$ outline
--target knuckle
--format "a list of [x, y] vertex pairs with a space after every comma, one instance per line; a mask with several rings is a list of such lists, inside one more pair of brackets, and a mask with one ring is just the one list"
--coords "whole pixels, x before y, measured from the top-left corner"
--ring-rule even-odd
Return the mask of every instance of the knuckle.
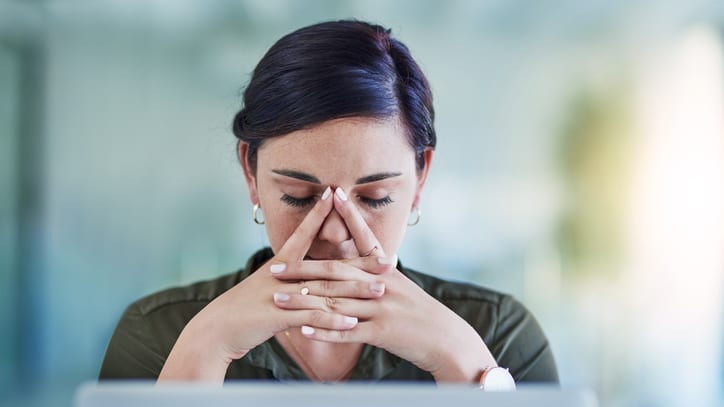
[[334, 274], [337, 268], [336, 262], [334, 261], [325, 261], [323, 264], [324, 271], [329, 274]]
[[333, 297], [324, 297], [326, 309], [332, 312], [336, 311], [337, 307], [337, 299]]
[[330, 295], [332, 294], [333, 288], [332, 284], [330, 280], [321, 280], [320, 283], [320, 290], [322, 294]]
[[314, 310], [310, 312], [309, 320], [311, 325], [316, 326], [321, 326], [321, 325], [325, 318], [327, 314], [326, 312], [319, 310]]
[[340, 331], [336, 331], [337, 333], [338, 338], [341, 342], [345, 342], [348, 341], [351, 333], [351, 331], [346, 330], [342, 330]]

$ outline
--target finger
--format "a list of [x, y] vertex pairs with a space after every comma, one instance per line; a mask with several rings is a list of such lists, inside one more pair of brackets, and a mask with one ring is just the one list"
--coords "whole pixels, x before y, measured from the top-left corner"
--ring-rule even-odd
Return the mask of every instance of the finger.
[[314, 280], [310, 281], [305, 281], [294, 287], [299, 289], [295, 291], [287, 294], [298, 294], [324, 297], [347, 298], [357, 298], [361, 299], [374, 298], [378, 298], [384, 294], [385, 284], [383, 280], [369, 281], [343, 281], [321, 280]]
[[285, 311], [288, 327], [305, 326], [315, 327], [319, 329], [342, 330], [346, 330], [354, 328], [358, 323], [358, 318], [341, 314], [328, 312], [316, 309], [318, 310], [303, 310]]
[[384, 249], [365, 221], [361, 214], [352, 202], [349, 201], [345, 192], [341, 187], [337, 187], [335, 191], [334, 204], [335, 208], [345, 221], [359, 253], [385, 257]]
[[324, 192], [321, 197], [292, 234], [285, 243], [275, 257], [282, 262], [286, 262], [294, 260], [302, 260], [306, 254], [319, 231], [323, 223], [333, 206], [333, 200], [329, 199], [331, 195], [331, 189], [329, 186]]
[[273, 298], [276, 306], [282, 309], [289, 310], [316, 310], [332, 314], [349, 315], [357, 317], [364, 320], [371, 318], [379, 312], [379, 302], [372, 299], [360, 299], [329, 297], [324, 297], [312, 295], [293, 294], [283, 293], [275, 293]]
[[382, 274], [388, 271], [395, 269], [398, 259], [396, 255], [387, 257], [374, 255], [364, 257], [358, 257], [350, 259], [337, 260], [343, 262], [348, 265], [352, 266], [373, 274]]
[[356, 326], [351, 329], [339, 330], [320, 327], [303, 326], [301, 331], [302, 335], [309, 339], [325, 342], [336, 343], [367, 343], [374, 346], [378, 346], [378, 337], [375, 333], [374, 323], [370, 322], [359, 322]]
[[379, 275], [394, 269], [397, 262], [396, 255], [391, 258], [377, 257], [358, 258], [343, 260], [303, 260], [286, 263], [282, 266], [279, 264], [274, 264], [270, 269], [273, 276], [280, 280], [351, 280], [370, 281], [374, 278], [373, 275]]

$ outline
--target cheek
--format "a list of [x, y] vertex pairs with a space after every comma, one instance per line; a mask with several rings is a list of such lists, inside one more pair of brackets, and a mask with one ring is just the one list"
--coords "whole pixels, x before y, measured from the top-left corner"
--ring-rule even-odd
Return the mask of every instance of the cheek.
[[408, 215], [403, 207], [380, 211], [373, 211], [363, 215], [370, 229], [381, 243], [384, 249], [386, 254], [396, 253], [400, 246], [406, 230], [406, 226]]
[[295, 209], [291, 209], [280, 203], [278, 204], [268, 204], [264, 214], [266, 230], [272, 250], [277, 253], [292, 234], [305, 217], [306, 213]]

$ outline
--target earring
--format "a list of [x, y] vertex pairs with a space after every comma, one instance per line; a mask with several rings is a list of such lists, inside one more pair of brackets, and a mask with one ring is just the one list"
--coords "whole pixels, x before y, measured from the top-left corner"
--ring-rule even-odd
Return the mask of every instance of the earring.
[[413, 222], [410, 222], [409, 217], [408, 219], [407, 226], [410, 227], [417, 225], [419, 223], [421, 216], [421, 212], [419, 208], [415, 206], [414, 210], [413, 210], [416, 215]]
[[265, 220], [263, 216], [263, 211], [262, 214], [262, 218], [261, 222], [258, 218], [258, 214], [261, 210], [261, 208], [258, 203], [254, 205], [252, 214], [254, 222], [259, 225], [263, 225], [265, 224]]

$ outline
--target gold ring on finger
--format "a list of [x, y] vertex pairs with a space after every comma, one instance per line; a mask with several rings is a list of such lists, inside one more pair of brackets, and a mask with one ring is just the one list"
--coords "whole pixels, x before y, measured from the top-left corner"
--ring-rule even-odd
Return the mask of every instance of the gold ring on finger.
[[379, 247], [375, 245], [373, 248], [368, 251], [364, 253], [360, 254], [360, 257], [367, 257], [373, 254], [378, 248]]

